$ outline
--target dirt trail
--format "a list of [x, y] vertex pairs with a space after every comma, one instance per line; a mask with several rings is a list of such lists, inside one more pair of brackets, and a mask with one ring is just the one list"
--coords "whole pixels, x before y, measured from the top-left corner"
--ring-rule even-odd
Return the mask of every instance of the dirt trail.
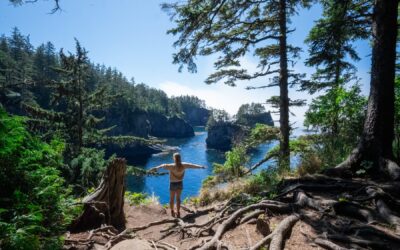
[[[182, 239], [182, 233], [177, 231], [172, 230], [170, 235], [165, 237], [165, 231], [174, 223], [167, 223], [159, 225], [155, 225], [139, 231], [135, 235], [135, 241], [128, 239], [114, 245], [111, 249], [116, 250], [141, 249], [155, 249], [151, 242], [166, 243], [180, 250], [191, 249], [189, 248], [213, 237], [204, 233], [202, 238], [184, 236]], [[131, 228], [143, 226], [147, 225], [152, 222], [173, 219], [170, 214], [169, 210], [158, 204], [153, 204], [136, 206], [132, 206], [125, 204], [124, 209], [126, 217], [126, 227]], [[225, 233], [221, 240], [226, 243], [229, 249], [248, 249], [264, 237], [257, 229], [257, 225], [251, 222], [245, 223], [233, 228]], [[299, 220], [293, 228], [285, 245], [285, 249], [294, 249], [298, 250], [309, 249], [322, 249], [308, 241], [308, 238], [303, 234], [315, 235], [310, 227]], [[194, 218], [185, 219], [191, 214], [183, 210], [180, 215], [185, 223], [192, 223], [201, 224], [206, 222], [216, 215], [214, 211]], [[92, 236], [92, 240], [96, 242], [92, 247], [81, 246], [74, 249], [98, 249], [96, 250], [108, 249], [105, 245], [108, 241], [107, 237]], [[69, 235], [68, 239], [75, 240], [84, 240], [89, 237], [90, 232]], [[270, 230], [274, 229], [285, 216], [277, 216], [268, 221]], [[210, 232], [214, 232], [219, 225], [213, 226]], [[146, 240], [144, 244], [136, 239]]]
[[396, 182], [377, 183], [371, 180], [359, 179], [348, 180], [319, 175], [294, 179], [286, 179], [278, 186], [279, 192], [273, 200], [264, 198], [254, 203], [249, 195], [243, 194], [208, 207], [188, 207], [181, 213], [181, 219], [171, 217], [167, 209], [155, 204], [135, 207], [125, 204], [126, 230], [119, 232], [109, 226], [74, 235], [66, 236], [66, 249], [111, 249], [115, 250], [138, 249], [196, 249], [200, 250], [223, 249], [239, 249], [254, 250], [263, 249], [267, 245], [269, 250], [294, 249], [333, 249], [337, 250], [352, 249], [400, 249], [400, 184]]

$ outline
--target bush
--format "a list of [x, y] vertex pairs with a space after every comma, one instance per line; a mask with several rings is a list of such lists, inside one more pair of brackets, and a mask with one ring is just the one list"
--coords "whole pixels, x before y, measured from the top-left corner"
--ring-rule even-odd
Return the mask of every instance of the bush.
[[216, 176], [218, 182], [231, 180], [236, 178], [236, 179], [244, 175], [246, 169], [243, 165], [248, 161], [249, 157], [246, 153], [246, 150], [244, 146], [235, 146], [232, 150], [225, 153], [225, 164], [214, 164], [214, 169], [213, 171]]
[[275, 192], [275, 188], [279, 182], [280, 182], [283, 177], [276, 168], [272, 168], [266, 169], [265, 169], [256, 174], [251, 176], [247, 181], [244, 189], [243, 192], [248, 193], [253, 195], [257, 195], [263, 192], [268, 192], [272, 197]]
[[8, 115], [4, 110], [0, 109], [0, 211], [0, 249], [58, 249], [62, 247], [62, 239], [60, 235], [64, 232], [66, 227], [78, 212], [78, 207], [70, 205], [73, 201], [69, 193], [69, 189], [65, 187], [63, 178], [61, 178], [59, 168], [63, 165], [62, 161], [63, 143], [55, 139], [49, 144], [43, 143], [37, 138], [31, 135], [25, 130], [24, 123], [22, 118]]
[[322, 162], [320, 158], [316, 154], [312, 153], [307, 153], [303, 155], [302, 154], [300, 163], [298, 166], [297, 171], [298, 175], [303, 176], [307, 174], [313, 174], [319, 172], [322, 168]]
[[217, 180], [216, 176], [210, 175], [211, 176], [207, 176], [203, 181], [202, 184], [202, 188], [210, 188], [216, 186], [218, 184], [218, 180]]
[[158, 203], [158, 197], [153, 196], [149, 196], [147, 193], [135, 192], [126, 191], [125, 194], [125, 198], [129, 203], [131, 206], [146, 205], [152, 203]]
[[81, 153], [75, 158], [71, 160], [69, 168], [65, 172], [66, 176], [69, 176], [69, 182], [74, 183], [75, 191], [81, 191], [80, 193], [87, 191], [90, 188], [97, 187], [104, 171], [106, 169], [108, 161], [104, 159], [105, 155], [105, 151], [93, 148], [82, 148]]

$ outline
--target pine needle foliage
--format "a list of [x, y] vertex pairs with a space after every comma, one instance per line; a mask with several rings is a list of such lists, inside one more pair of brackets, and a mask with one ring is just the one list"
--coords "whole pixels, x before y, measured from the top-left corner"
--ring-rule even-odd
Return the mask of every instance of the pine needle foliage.
[[77, 213], [79, 207], [71, 206], [73, 201], [71, 197], [59, 170], [63, 164], [63, 156], [64, 144], [58, 140], [54, 140], [49, 144], [41, 142], [39, 138], [33, 136], [24, 128], [24, 118], [8, 115], [1, 107], [0, 112], [0, 240], [0, 249], [62, 249], [62, 240], [61, 236], [66, 227]]
[[[266, 83], [261, 86], [251, 86], [247, 89], [254, 89], [272, 87], [280, 87], [279, 103], [280, 123], [281, 134], [280, 139], [280, 164], [283, 168], [287, 168], [290, 162], [289, 136], [290, 132], [289, 117], [289, 106], [288, 87], [300, 83], [305, 75], [294, 72], [292, 68], [299, 57], [300, 48], [287, 43], [287, 36], [293, 31], [288, 27], [291, 16], [296, 15], [299, 8], [309, 6], [311, 1], [303, 0], [265, 0], [261, 1], [227, 0], [210, 1], [204, 0], [191, 0], [183, 2], [167, 3], [161, 6], [169, 13], [176, 26], [167, 32], [178, 37], [174, 45], [179, 51], [173, 55], [173, 62], [179, 65], [180, 71], [185, 65], [190, 72], [197, 72], [197, 67], [195, 61], [196, 56], [206, 56], [217, 53], [218, 57], [214, 64], [215, 71], [204, 81], [209, 84], [221, 81], [230, 86], [236, 86], [239, 81], [250, 80], [258, 78], [266, 79]], [[252, 55], [259, 61], [256, 70], [250, 70], [243, 67], [242, 63], [246, 55]]]

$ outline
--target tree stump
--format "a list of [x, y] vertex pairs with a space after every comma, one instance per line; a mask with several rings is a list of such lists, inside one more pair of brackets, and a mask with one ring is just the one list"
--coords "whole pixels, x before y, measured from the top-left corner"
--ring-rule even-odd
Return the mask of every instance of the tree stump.
[[71, 225], [70, 230], [72, 232], [78, 232], [98, 228], [104, 225], [111, 225], [119, 230], [123, 230], [125, 227], [125, 217], [123, 208], [124, 204], [125, 183], [126, 165], [126, 160], [122, 158], [116, 158], [110, 162], [102, 178], [101, 182], [94, 192], [83, 199], [84, 206], [82, 215]]

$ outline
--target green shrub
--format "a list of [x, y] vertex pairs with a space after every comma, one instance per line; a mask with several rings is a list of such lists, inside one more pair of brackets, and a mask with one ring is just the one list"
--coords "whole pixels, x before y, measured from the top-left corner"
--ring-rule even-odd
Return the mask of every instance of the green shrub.
[[209, 176], [208, 176], [204, 179], [202, 183], [202, 187], [206, 188], [210, 188], [215, 186], [216, 184], [217, 186], [218, 181], [216, 177], [216, 176], [211, 175]]
[[246, 169], [243, 165], [249, 160], [249, 156], [247, 155], [245, 147], [240, 145], [233, 148], [232, 150], [225, 153], [225, 164], [219, 164], [215, 163], [213, 172], [216, 176], [215, 182], [222, 182], [227, 181], [238, 178], [244, 175]]
[[270, 167], [272, 168], [266, 169], [265, 169], [256, 174], [251, 176], [247, 181], [246, 185], [243, 191], [250, 194], [255, 195], [256, 195], [262, 192], [267, 192], [271, 194], [272, 196], [275, 192], [275, 188], [280, 181], [281, 181], [283, 177], [280, 173], [276, 168]]
[[158, 198], [154, 196], [149, 196], [147, 193], [135, 192], [126, 191], [125, 194], [125, 198], [129, 203], [132, 206], [142, 205], [146, 205], [151, 203], [154, 202], [158, 202]]
[[61, 178], [59, 168], [63, 165], [62, 161], [63, 143], [55, 139], [49, 144], [43, 143], [37, 138], [31, 135], [25, 130], [23, 119], [15, 116], [9, 116], [4, 110], [0, 109], [0, 235], [0, 249], [58, 249], [62, 247], [62, 240], [60, 236], [79, 210], [79, 207], [71, 206], [73, 202], [69, 189], [65, 187], [63, 178]]
[[313, 174], [318, 172], [321, 171], [322, 167], [322, 162], [320, 158], [316, 154], [312, 153], [307, 153], [303, 155], [302, 154], [300, 162], [297, 169], [297, 173], [301, 176], [303, 176], [307, 174]]
[[93, 148], [82, 148], [81, 153], [75, 158], [71, 160], [69, 168], [65, 172], [65, 176], [69, 176], [69, 182], [74, 184], [76, 194], [77, 193], [82, 193], [87, 191], [88, 188], [97, 187], [104, 171], [107, 166], [108, 161], [104, 159], [105, 157], [105, 151]]

